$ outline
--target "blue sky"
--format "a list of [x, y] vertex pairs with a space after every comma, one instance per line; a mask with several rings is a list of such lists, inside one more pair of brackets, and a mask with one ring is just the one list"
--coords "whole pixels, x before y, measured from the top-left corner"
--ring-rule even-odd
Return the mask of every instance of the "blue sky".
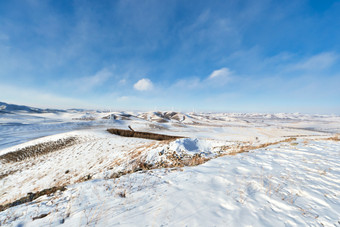
[[268, 0], [240, 1], [157, 0], [77, 1], [62, 0], [54, 1], [16, 0], [0, 1], [0, 101], [44, 107], [69, 108], [73, 107], [142, 110], [216, 111], [239, 112], [279, 112], [340, 113], [340, 1], [295, 1], [272, 1]]

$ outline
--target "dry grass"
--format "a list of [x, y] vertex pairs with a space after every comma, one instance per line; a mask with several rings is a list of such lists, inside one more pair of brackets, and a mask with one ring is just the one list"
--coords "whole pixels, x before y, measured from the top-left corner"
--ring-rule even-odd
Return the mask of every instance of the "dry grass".
[[188, 154], [180, 156], [175, 152], [165, 152], [166, 159], [162, 161], [154, 163], [149, 163], [146, 159], [145, 153], [149, 150], [159, 146], [168, 144], [172, 141], [168, 140], [164, 141], [156, 142], [141, 146], [132, 150], [128, 154], [130, 161], [127, 168], [123, 171], [113, 173], [106, 179], [118, 178], [124, 175], [130, 174], [139, 171], [146, 171], [154, 169], [167, 168], [181, 167], [188, 166], [193, 166], [200, 165], [211, 159], [201, 156], [201, 154], [189, 155]]
[[[149, 150], [161, 145], [165, 145], [171, 143], [170, 139], [165, 141], [157, 142], [141, 146], [131, 151], [129, 154], [132, 161], [130, 162], [129, 167], [126, 171], [113, 174], [110, 178], [117, 178], [123, 175], [139, 171], [145, 171], [153, 169], [166, 168], [182, 167], [189, 166], [194, 166], [202, 164], [210, 160], [212, 158], [207, 158], [199, 154], [192, 155], [186, 154], [180, 155], [174, 151], [175, 152], [165, 152], [166, 159], [164, 161], [151, 164], [147, 162], [143, 156], [143, 154]], [[236, 147], [232, 147], [228, 146], [222, 147], [221, 153], [216, 157], [227, 155], [234, 155], [239, 153], [248, 152], [251, 150], [253, 150], [266, 147], [284, 142], [288, 142], [291, 143], [297, 139], [295, 138], [287, 138], [287, 139], [275, 142], [270, 143], [266, 143], [258, 145], [239, 145]], [[223, 152], [227, 150], [229, 152]]]
[[41, 219], [49, 215], [51, 213], [46, 213], [42, 214], [32, 218], [33, 221], [39, 219]]
[[241, 153], [248, 152], [252, 150], [263, 148], [273, 145], [279, 144], [280, 143], [287, 142], [291, 143], [294, 141], [296, 141], [296, 138], [294, 137], [290, 138], [288, 138], [284, 140], [279, 141], [270, 143], [266, 143], [257, 145], [239, 145], [233, 148], [229, 147], [225, 147], [226, 150], [232, 149], [233, 150], [229, 153], [221, 153], [221, 155], [219, 156], [230, 155], [235, 155]]
[[205, 157], [200, 154], [190, 155], [186, 155], [180, 156], [175, 152], [167, 154], [166, 154], [168, 162], [158, 163], [157, 164], [158, 167], [165, 168], [181, 167], [188, 166], [194, 166], [202, 164], [206, 162], [211, 159]]
[[202, 164], [206, 162], [211, 159], [201, 156], [201, 154], [196, 154], [192, 156], [188, 159], [183, 161], [184, 166], [196, 166]]
[[337, 141], [337, 142], [340, 141], [340, 134], [336, 134], [335, 136], [324, 139], [326, 140]]
[[113, 134], [125, 137], [132, 137], [148, 139], [155, 140], [171, 140], [176, 139], [183, 138], [185, 137], [178, 136], [174, 136], [159, 134], [146, 132], [142, 132], [127, 130], [118, 129], [112, 128], [113, 129], [108, 129], [106, 130], [112, 134]]
[[60, 187], [54, 187], [33, 193], [28, 193], [27, 196], [21, 198], [15, 201], [4, 205], [0, 205], [0, 212], [1, 212], [11, 207], [23, 204], [24, 203], [30, 202], [44, 195], [49, 195], [54, 193], [58, 191], [65, 191], [67, 187], [63, 186], [58, 186]]
[[13, 170], [11, 171], [10, 171], [3, 173], [0, 174], [0, 180], [12, 174], [13, 174], [19, 170]]
[[70, 138], [60, 139], [56, 141], [42, 143], [35, 145], [30, 146], [11, 152], [5, 154], [0, 156], [0, 161], [4, 163], [15, 162], [21, 161], [30, 158], [35, 157], [52, 152], [65, 148], [72, 145], [76, 143], [76, 138], [74, 137], [68, 137]]

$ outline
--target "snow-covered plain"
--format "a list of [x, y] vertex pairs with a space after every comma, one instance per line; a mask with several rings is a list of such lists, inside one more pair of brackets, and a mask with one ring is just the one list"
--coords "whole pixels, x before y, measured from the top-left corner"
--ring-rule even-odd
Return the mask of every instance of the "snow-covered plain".
[[[26, 147], [67, 138], [76, 138], [75, 143], [67, 147], [42, 155], [14, 162], [0, 159], [0, 205], [7, 204], [33, 193], [57, 186], [66, 186], [66, 190], [43, 196], [33, 201], [6, 209], [0, 213], [0, 225], [9, 226], [54, 226], [58, 225], [73, 226], [259, 226], [299, 226], [303, 225], [322, 226], [340, 226], [340, 142], [325, 139], [336, 136], [340, 131], [340, 116], [291, 114], [189, 113], [165, 112], [108, 112], [72, 110], [60, 112], [43, 112], [35, 113], [28, 111], [0, 114], [0, 157]], [[122, 137], [108, 133], [106, 129], [111, 127], [127, 129], [130, 125], [134, 130], [186, 137], [172, 141], [158, 141], [136, 138]], [[190, 162], [198, 157], [201, 162]]]

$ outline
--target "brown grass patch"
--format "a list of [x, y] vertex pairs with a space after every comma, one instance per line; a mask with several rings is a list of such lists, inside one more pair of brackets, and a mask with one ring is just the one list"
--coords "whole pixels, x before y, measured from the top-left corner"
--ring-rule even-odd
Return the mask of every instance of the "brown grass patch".
[[[273, 145], [280, 144], [278, 143], [288, 142], [290, 143], [297, 140], [295, 139], [297, 138], [294, 137], [275, 142], [270, 143], [266, 143], [258, 145], [243, 145], [245, 146], [239, 145], [232, 150], [232, 152], [224, 154], [223, 152], [220, 156], [229, 155], [235, 155], [241, 153], [248, 152], [252, 150], [263, 148]], [[231, 149], [230, 147], [226, 147], [227, 149]]]
[[5, 173], [1, 173], [0, 176], [0, 180], [18, 171], [19, 170], [12, 170], [14, 171], [10, 171]]
[[326, 140], [337, 141], [337, 142], [340, 141], [340, 134], [336, 134], [335, 136], [324, 139]]
[[[167, 157], [163, 160], [155, 163], [151, 163], [147, 161], [145, 155], [148, 151], [158, 147], [163, 146], [169, 144], [172, 140], [166, 140], [162, 141], [159, 141], [143, 145], [136, 148], [128, 152], [129, 162], [126, 169], [123, 171], [113, 173], [105, 179], [118, 178], [124, 175], [129, 174], [140, 171], [146, 171], [154, 169], [169, 168], [189, 166], [193, 166], [200, 165], [211, 159], [205, 157], [200, 154], [190, 155], [188, 154], [180, 155], [174, 151], [175, 152], [166, 152], [163, 154]], [[162, 155], [161, 153], [158, 155]]]
[[0, 156], [0, 160], [4, 163], [15, 162], [21, 161], [30, 158], [35, 157], [62, 149], [72, 145], [76, 143], [76, 138], [74, 137], [68, 137], [70, 138], [60, 139], [56, 141], [42, 143], [35, 145], [30, 146], [11, 152], [5, 154]]
[[28, 193], [27, 196], [21, 198], [13, 202], [5, 204], [6, 205], [0, 205], [0, 212], [1, 212], [11, 207], [23, 204], [29, 202], [30, 202], [44, 195], [49, 195], [54, 193], [58, 191], [65, 191], [67, 187], [63, 186], [59, 186], [61, 187], [54, 187], [47, 189], [42, 190], [35, 193]]
[[127, 130], [111, 128], [106, 130], [112, 134], [113, 134], [125, 137], [132, 137], [148, 139], [155, 140], [171, 140], [176, 139], [183, 138], [185, 137], [177, 136], [173, 136], [161, 134], [152, 133], [146, 132], [142, 132]]
[[39, 219], [41, 219], [49, 215], [51, 213], [44, 213], [46, 214], [42, 214], [38, 216], [32, 218], [33, 221]]

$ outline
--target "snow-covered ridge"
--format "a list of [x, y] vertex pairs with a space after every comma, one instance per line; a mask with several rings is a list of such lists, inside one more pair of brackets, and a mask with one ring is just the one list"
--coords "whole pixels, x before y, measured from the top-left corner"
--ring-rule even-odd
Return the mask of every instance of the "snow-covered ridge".
[[20, 112], [33, 113], [49, 113], [64, 112], [64, 110], [52, 109], [44, 109], [32, 107], [22, 105], [10, 104], [4, 102], [0, 102], [0, 114], [5, 113], [16, 113]]
[[103, 111], [73, 110], [49, 112], [45, 110], [41, 112], [32, 111], [21, 111], [0, 114], [0, 149], [2, 149], [48, 135], [76, 130], [92, 128], [107, 128], [111, 127], [127, 129], [129, 124], [136, 130], [158, 132], [165, 132], [169, 134], [191, 137], [220, 138], [222, 139], [228, 137], [229, 140], [239, 140], [248, 141], [251, 134], [253, 141], [257, 137], [261, 139], [280, 136], [303, 135], [322, 135], [336, 133], [340, 133], [340, 117], [336, 116], [293, 114], [253, 114], [219, 113], [185, 113], [169, 111], [157, 112], [117, 112]]

